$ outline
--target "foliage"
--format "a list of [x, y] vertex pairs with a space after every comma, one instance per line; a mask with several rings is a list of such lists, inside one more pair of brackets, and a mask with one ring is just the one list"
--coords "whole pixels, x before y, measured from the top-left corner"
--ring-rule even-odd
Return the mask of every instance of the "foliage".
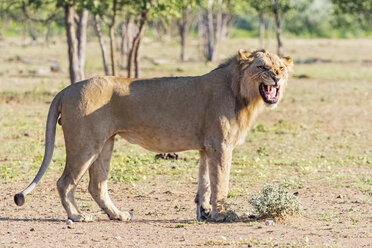
[[284, 28], [287, 32], [296, 36], [309, 37], [317, 37], [330, 38], [334, 37], [341, 38], [349, 38], [363, 35], [370, 28], [366, 25], [363, 25], [363, 21], [354, 13], [346, 13], [340, 10], [337, 5], [333, 4], [331, 0], [316, 0], [308, 1], [302, 0], [300, 1], [296, 1], [294, 5], [294, 9], [290, 12], [284, 20]]
[[[372, 1], [366, 0], [358, 0], [354, 1], [344, 0], [278, 0], [278, 7], [282, 20], [283, 33], [290, 36], [313, 37], [322, 37], [329, 38], [336, 37], [347, 38], [365, 36], [372, 32]], [[29, 35], [34, 40], [42, 36], [50, 36], [63, 34], [64, 25], [62, 5], [67, 2], [72, 3], [78, 13], [83, 7], [88, 9], [93, 14], [97, 13], [105, 19], [110, 20], [112, 0], [63, 0], [53, 1], [31, 0], [10, 0], [0, 2], [0, 36]], [[175, 19], [181, 19], [183, 8], [188, 7], [194, 12], [199, 8], [205, 8], [207, 0], [138, 0], [134, 1], [126, 0], [118, 0], [118, 23], [130, 15], [137, 17], [144, 3], [148, 11], [148, 19], [151, 28], [151, 22], [161, 22], [166, 26]], [[222, 4], [222, 12], [231, 16], [232, 20], [232, 26], [236, 31], [234, 36], [258, 36], [258, 18], [256, 12], [264, 10], [266, 27], [272, 16], [273, 5], [271, 0], [230, 1], [224, 0]], [[48, 24], [37, 21], [48, 21]]]
[[296, 1], [297, 2], [299, 1], [287, 0], [274, 0], [270, 2], [272, 2], [272, 5], [268, 7], [273, 11], [275, 9], [277, 10], [280, 16], [285, 17], [283, 16], [289, 12], [294, 9]]
[[55, 2], [35, 0], [12, 0], [8, 1], [0, 1], [0, 36], [17, 36], [21, 34], [25, 35], [26, 34], [30, 36], [33, 40], [37, 40], [42, 35], [46, 32], [46, 39], [54, 34], [60, 34], [61, 27], [63, 24], [63, 14], [61, 10], [57, 8]]
[[263, 11], [265, 12], [269, 10], [272, 4], [271, 5], [271, 0], [250, 0], [249, 2], [252, 7], [253, 8], [258, 12]]
[[344, 22], [340, 22], [347, 25], [351, 27], [350, 23], [354, 24], [356, 23], [360, 25], [364, 29], [371, 31], [372, 29], [372, 1], [368, 0], [356, 0], [352, 1], [346, 0], [332, 0], [334, 11], [334, 15], [342, 20], [345, 19], [341, 17], [349, 18]]
[[279, 10], [279, 14], [283, 15], [293, 9], [297, 2], [301, 2], [303, 1], [283, 0], [279, 0], [276, 2], [272, 0], [250, 0], [249, 2], [252, 8], [253, 8], [258, 12], [262, 11], [265, 12], [271, 12], [275, 9]]
[[306, 1], [302, 0], [295, 3], [293, 11], [288, 15], [284, 22], [285, 27], [287, 31], [297, 36], [324, 37], [328, 37], [333, 34], [329, 31], [333, 29], [332, 24], [334, 16], [332, 14], [332, 7], [330, 2], [321, 0]]
[[286, 190], [279, 186], [273, 185], [266, 185], [262, 190], [261, 194], [256, 193], [249, 198], [249, 202], [256, 210], [260, 217], [265, 218], [269, 217], [280, 218], [285, 217], [289, 215], [300, 214], [301, 205], [296, 196], [287, 192]]
[[353, 14], [357, 16], [360, 21], [364, 22], [365, 25], [371, 25], [372, 21], [372, 2], [369, 0], [356, 0], [352, 1], [346, 0], [332, 0], [333, 4], [334, 4], [335, 12], [336, 14], [347, 13]]

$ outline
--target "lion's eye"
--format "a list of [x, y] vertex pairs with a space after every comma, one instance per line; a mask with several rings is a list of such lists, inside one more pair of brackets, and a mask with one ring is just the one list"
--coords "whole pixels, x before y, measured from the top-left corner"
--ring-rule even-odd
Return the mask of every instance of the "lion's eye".
[[257, 66], [257, 68], [265, 70], [269, 70], [269, 68], [265, 66]]

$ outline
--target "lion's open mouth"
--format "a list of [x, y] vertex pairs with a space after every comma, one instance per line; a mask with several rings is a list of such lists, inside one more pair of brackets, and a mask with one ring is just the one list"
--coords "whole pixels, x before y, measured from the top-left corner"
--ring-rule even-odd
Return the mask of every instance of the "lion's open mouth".
[[280, 87], [281, 86], [266, 85], [263, 83], [262, 82], [259, 86], [259, 91], [264, 101], [265, 102], [269, 104], [275, 104], [277, 103], [279, 98], [278, 98]]

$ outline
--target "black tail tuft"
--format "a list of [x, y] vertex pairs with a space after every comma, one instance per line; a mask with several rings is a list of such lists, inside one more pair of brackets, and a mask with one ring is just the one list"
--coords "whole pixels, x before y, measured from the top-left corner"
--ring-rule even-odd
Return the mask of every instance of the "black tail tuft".
[[17, 204], [15, 205], [22, 206], [24, 204], [25, 200], [25, 198], [23, 194], [21, 193], [19, 193], [14, 196], [14, 202]]

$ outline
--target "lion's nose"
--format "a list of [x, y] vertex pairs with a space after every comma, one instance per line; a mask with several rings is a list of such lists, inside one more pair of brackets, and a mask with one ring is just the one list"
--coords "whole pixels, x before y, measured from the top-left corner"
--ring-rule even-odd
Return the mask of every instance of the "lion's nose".
[[272, 78], [275, 83], [275, 86], [277, 86], [280, 79], [281, 78], [273, 77]]

